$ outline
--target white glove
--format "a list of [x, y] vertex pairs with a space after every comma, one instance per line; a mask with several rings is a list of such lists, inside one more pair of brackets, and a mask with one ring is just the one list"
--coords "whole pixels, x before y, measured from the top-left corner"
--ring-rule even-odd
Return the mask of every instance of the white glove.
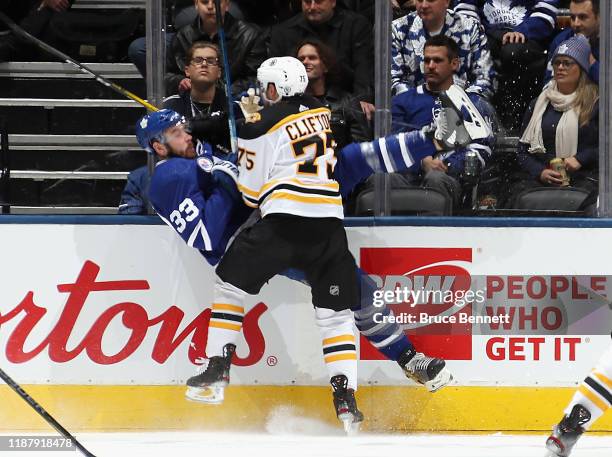
[[248, 95], [246, 97], [242, 97], [240, 101], [238, 102], [246, 122], [255, 122], [259, 120], [260, 116], [257, 112], [264, 108], [260, 103], [260, 97], [256, 94], [255, 89], [249, 88], [247, 92]]

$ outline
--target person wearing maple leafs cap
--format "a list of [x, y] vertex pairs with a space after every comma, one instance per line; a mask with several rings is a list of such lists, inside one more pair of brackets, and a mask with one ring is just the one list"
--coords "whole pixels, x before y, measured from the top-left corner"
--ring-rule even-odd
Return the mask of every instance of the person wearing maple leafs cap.
[[487, 34], [491, 50], [499, 75], [499, 87], [494, 103], [505, 108], [500, 110], [502, 123], [510, 130], [517, 130], [530, 100], [541, 91], [542, 75], [546, 65], [546, 51], [554, 33], [559, 4], [559, 0], [460, 0], [455, 8], [456, 12], [480, 20]]

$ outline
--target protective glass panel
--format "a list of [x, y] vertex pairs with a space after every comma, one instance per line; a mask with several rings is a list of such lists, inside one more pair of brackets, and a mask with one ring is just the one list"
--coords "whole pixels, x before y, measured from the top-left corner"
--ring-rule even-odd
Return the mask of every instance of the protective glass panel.
[[[426, 129], [439, 140], [435, 152], [410, 151], [418, 165], [406, 170], [401, 155], [395, 156], [391, 144], [382, 145], [379, 152], [383, 169], [397, 171], [371, 181], [374, 200], [368, 193], [355, 197], [359, 214], [551, 217], [596, 217], [599, 183], [607, 181], [603, 175], [600, 181], [599, 134], [599, 73], [600, 61], [599, 14], [589, 1], [581, 5], [560, 2], [558, 13], [537, 4], [527, 15], [491, 14], [492, 2], [463, 1], [454, 3], [454, 10], [432, 7], [424, 2], [393, 11], [393, 22], [389, 25], [390, 5], [377, 5], [377, 30], [391, 30], [391, 37], [376, 33], [376, 65], [388, 65], [385, 70], [376, 72], [376, 136]], [[503, 22], [510, 20], [523, 32], [508, 32]], [[482, 120], [490, 132], [487, 136], [478, 127]], [[381, 94], [387, 94], [391, 86], [391, 102]], [[391, 115], [390, 129], [386, 121], [386, 113]], [[390, 45], [391, 59], [385, 58]], [[601, 75], [608, 75], [604, 65]], [[494, 8], [516, 8], [502, 5]], [[403, 142], [410, 150], [411, 142]]]

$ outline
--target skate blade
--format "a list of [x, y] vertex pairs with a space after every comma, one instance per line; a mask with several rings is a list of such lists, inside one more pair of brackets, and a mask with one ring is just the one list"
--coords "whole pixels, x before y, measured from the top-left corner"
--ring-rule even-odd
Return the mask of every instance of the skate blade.
[[452, 102], [447, 102], [452, 106], [444, 107], [443, 109], [448, 127], [446, 128], [452, 133], [446, 138], [436, 138], [442, 142], [444, 146], [448, 151], [460, 147], [464, 147], [472, 142], [470, 135], [466, 128], [461, 116], [461, 113], [452, 104]]
[[551, 436], [546, 440], [546, 446], [547, 452], [544, 457], [558, 457], [563, 455], [563, 448], [561, 444], [557, 440], [555, 437]]
[[201, 403], [210, 404], [221, 404], [224, 399], [224, 387], [220, 386], [211, 386], [207, 387], [188, 387], [185, 394], [187, 400]]
[[453, 104], [456, 110], [460, 113], [463, 120], [464, 126], [472, 140], [482, 139], [487, 138], [492, 134], [488, 124], [463, 89], [456, 85], [452, 85], [449, 89], [444, 92], [449, 101]]
[[354, 422], [354, 417], [350, 412], [345, 414], [340, 414], [339, 418], [343, 424], [344, 432], [349, 436], [355, 436], [359, 433], [361, 422]]
[[453, 380], [453, 376], [447, 368], [443, 368], [438, 374], [435, 378], [429, 381], [424, 384], [428, 391], [433, 393], [437, 391], [447, 385]]

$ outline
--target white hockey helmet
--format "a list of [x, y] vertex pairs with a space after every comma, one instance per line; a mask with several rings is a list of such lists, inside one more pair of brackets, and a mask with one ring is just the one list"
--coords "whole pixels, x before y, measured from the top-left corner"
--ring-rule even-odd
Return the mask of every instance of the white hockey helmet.
[[283, 97], [289, 97], [303, 94], [308, 84], [308, 77], [304, 65], [295, 57], [276, 57], [265, 60], [258, 69], [257, 76], [261, 92], [265, 96], [266, 91], [270, 83], [274, 84], [279, 95], [278, 100], [268, 100], [271, 102], [277, 102]]

